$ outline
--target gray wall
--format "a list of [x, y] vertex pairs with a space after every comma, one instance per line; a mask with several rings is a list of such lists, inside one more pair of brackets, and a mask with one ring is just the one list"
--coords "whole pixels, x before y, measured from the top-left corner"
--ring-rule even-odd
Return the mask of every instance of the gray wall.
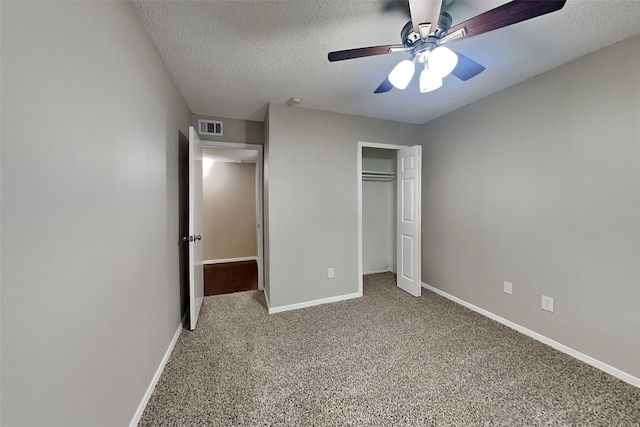
[[[634, 37], [503, 91], [425, 125], [423, 180], [423, 280], [427, 283], [640, 378], [640, 314], [640, 134], [640, 37]], [[555, 314], [540, 310], [541, 293], [555, 298]], [[504, 280], [513, 282], [513, 296], [502, 293]]]
[[2, 422], [6, 426], [128, 426], [180, 322], [178, 263], [177, 175], [179, 130], [186, 134], [192, 116], [128, 2], [2, 2], [1, 6], [2, 88], [2, 224]]
[[[272, 308], [303, 302], [354, 293], [358, 291], [357, 218], [357, 185], [360, 179], [357, 175], [357, 142], [362, 141], [414, 145], [420, 137], [419, 126], [389, 121], [337, 114], [296, 107], [270, 104], [268, 120], [268, 206], [269, 232], [268, 247], [269, 297]], [[327, 279], [327, 267], [335, 267], [335, 279]]]

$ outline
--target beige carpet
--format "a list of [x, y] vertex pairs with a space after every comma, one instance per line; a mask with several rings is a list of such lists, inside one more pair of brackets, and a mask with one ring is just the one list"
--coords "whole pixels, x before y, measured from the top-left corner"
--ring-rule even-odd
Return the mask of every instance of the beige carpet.
[[364, 298], [271, 315], [266, 312], [263, 294], [257, 291], [206, 297], [197, 330], [183, 332], [140, 422], [144, 426], [345, 426], [457, 426], [480, 425], [521, 426], [640, 426], [640, 390], [585, 364], [428, 291], [417, 299], [396, 288], [390, 273], [365, 276]]

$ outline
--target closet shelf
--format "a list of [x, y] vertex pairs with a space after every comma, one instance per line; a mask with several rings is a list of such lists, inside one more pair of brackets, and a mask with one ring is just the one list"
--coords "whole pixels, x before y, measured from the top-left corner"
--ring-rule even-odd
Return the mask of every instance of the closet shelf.
[[395, 172], [368, 171], [362, 171], [362, 179], [366, 181], [392, 181], [395, 177]]

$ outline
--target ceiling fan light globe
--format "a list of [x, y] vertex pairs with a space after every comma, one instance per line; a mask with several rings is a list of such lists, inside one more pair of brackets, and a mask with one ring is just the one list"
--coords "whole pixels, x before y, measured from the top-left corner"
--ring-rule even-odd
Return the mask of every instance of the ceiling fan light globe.
[[411, 80], [415, 72], [415, 64], [410, 60], [403, 60], [395, 66], [393, 70], [389, 73], [388, 78], [392, 85], [398, 89], [403, 90], [407, 87]]
[[430, 69], [426, 69], [421, 72], [419, 83], [420, 93], [426, 93], [435, 90], [441, 87], [443, 83], [442, 79], [431, 70]]
[[444, 46], [439, 46], [432, 51], [428, 58], [428, 69], [441, 78], [443, 78], [450, 74], [456, 67], [458, 60], [457, 54], [450, 49]]

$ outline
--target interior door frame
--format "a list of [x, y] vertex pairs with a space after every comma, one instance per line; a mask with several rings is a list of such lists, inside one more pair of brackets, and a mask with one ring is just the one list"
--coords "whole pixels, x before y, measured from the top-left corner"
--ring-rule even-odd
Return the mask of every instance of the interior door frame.
[[[362, 190], [363, 186], [362, 181], [362, 148], [373, 148], [393, 150], [397, 151], [410, 146], [382, 143], [378, 143], [362, 141], [358, 141], [357, 168], [357, 223], [358, 255], [358, 290], [359, 296], [363, 296], [363, 249], [362, 240], [363, 236], [362, 223], [362, 217], [363, 213], [362, 204]], [[394, 240], [394, 244], [398, 244]]]
[[256, 226], [257, 248], [258, 285], [259, 290], [264, 290], [264, 238], [263, 215], [263, 169], [264, 165], [263, 158], [263, 145], [258, 144], [240, 143], [202, 140], [203, 147], [209, 147], [231, 149], [244, 149], [257, 151], [256, 169]]

